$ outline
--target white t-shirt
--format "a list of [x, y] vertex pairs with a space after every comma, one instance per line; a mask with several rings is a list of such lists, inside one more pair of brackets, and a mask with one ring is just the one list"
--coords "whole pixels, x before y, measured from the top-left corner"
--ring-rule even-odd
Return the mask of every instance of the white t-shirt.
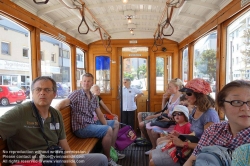
[[123, 87], [123, 111], [133, 111], [137, 109], [136, 102], [134, 101], [136, 94], [140, 94], [142, 93], [139, 89], [131, 87], [129, 88]]

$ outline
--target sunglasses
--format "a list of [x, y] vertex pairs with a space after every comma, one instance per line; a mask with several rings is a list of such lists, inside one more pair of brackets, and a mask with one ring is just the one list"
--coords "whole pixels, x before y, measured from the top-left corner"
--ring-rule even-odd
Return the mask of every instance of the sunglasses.
[[173, 117], [178, 116], [176, 115], [180, 116], [185, 115], [181, 112], [176, 113], [172, 114]]
[[188, 96], [192, 96], [193, 93], [189, 92], [186, 92], [187, 97]]

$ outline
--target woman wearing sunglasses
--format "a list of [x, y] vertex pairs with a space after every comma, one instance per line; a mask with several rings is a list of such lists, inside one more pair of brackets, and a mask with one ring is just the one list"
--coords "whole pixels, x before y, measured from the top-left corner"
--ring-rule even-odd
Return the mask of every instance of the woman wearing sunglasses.
[[[176, 78], [171, 80], [168, 85], [168, 90], [171, 95], [167, 103], [168, 106], [166, 111], [163, 113], [168, 114], [168, 117], [171, 117], [172, 114], [175, 106], [180, 104], [180, 98], [182, 95], [183, 94], [179, 91], [182, 87], [183, 89], [183, 83], [180, 79]], [[173, 130], [174, 126], [174, 125], [171, 126], [167, 129], [162, 128], [157, 126], [151, 126], [151, 122], [150, 122], [146, 124], [147, 133], [150, 139], [150, 141], [152, 144], [152, 149], [148, 151], [145, 152], [146, 155], [150, 155], [148, 154], [152, 151], [151, 150], [156, 148], [156, 142], [159, 137], [160, 137], [160, 133], [154, 131], [154, 129], [164, 130], [171, 131]], [[163, 117], [162, 121], [169, 121], [169, 119]], [[165, 99], [162, 100], [163, 104]]]
[[[193, 134], [200, 139], [202, 134], [203, 134], [204, 130], [214, 123], [218, 123], [219, 122], [219, 118], [218, 114], [215, 110], [214, 107], [215, 103], [214, 101], [209, 95], [209, 93], [213, 92], [211, 90], [210, 84], [203, 79], [199, 78], [198, 78], [191, 80], [186, 84], [184, 88], [180, 89], [180, 91], [186, 94], [186, 97], [188, 101], [188, 103], [195, 106], [191, 113], [189, 119], [190, 124], [191, 122], [191, 127], [190, 129]], [[176, 146], [181, 147], [187, 147], [191, 149], [194, 149], [197, 145], [197, 143], [185, 142], [181, 141], [178, 137], [180, 134], [177, 132], [173, 132], [173, 133], [168, 135], [168, 136]], [[176, 163], [172, 160], [170, 160], [169, 152], [167, 151], [165, 152], [166, 156], [169, 160], [163, 164], [157, 164], [157, 166], [166, 165], [176, 166], [180, 166], [180, 163], [176, 162]], [[155, 163], [154, 158], [157, 158], [153, 155], [157, 155], [157, 152], [153, 152], [155, 151], [159, 151], [162, 149], [157, 149], [153, 151], [152, 152], [152, 158], [154, 163]], [[151, 163], [151, 165], [155, 165], [153, 164]]]
[[[197, 146], [190, 157], [187, 161], [184, 166], [191, 166], [193, 162], [199, 154], [202, 148], [202, 147], [206, 146], [217, 145], [225, 147], [234, 150], [238, 147], [245, 144], [250, 143], [250, 83], [246, 81], [240, 80], [236, 80], [231, 82], [224, 86], [217, 96], [216, 101], [218, 108], [224, 111], [225, 115], [228, 119], [228, 121], [224, 121], [216, 124], [211, 125], [203, 134]], [[246, 158], [247, 153], [242, 153], [237, 160], [234, 155], [234, 158], [233, 164], [238, 162], [240, 158]], [[239, 163], [234, 165], [240, 165]]]

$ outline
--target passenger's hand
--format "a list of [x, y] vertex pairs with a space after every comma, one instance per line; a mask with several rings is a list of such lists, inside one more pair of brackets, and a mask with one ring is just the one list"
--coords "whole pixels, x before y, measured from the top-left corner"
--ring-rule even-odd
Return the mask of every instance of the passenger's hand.
[[171, 139], [175, 146], [183, 147], [184, 142], [180, 140], [177, 136], [174, 136], [172, 135]]
[[174, 130], [171, 132], [170, 131], [171, 135], [178, 137], [180, 134], [178, 131]]
[[167, 118], [163, 116], [162, 117], [163, 119], [159, 121], [169, 121], [169, 118]]
[[118, 122], [118, 116], [115, 114], [110, 114], [114, 116], [113, 120], [117, 120]]
[[167, 89], [166, 93], [163, 94], [163, 98], [165, 99], [169, 98], [170, 95], [171, 97], [171, 94], [169, 90]]
[[111, 113], [111, 115], [115, 116], [113, 117], [119, 117], [115, 114]]

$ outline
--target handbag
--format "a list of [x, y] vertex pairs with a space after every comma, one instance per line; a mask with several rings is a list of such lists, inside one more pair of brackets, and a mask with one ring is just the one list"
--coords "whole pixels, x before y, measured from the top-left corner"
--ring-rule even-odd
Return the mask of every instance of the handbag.
[[[176, 147], [176, 151], [175, 154], [178, 159], [178, 160], [181, 166], [182, 165], [183, 165], [191, 155], [193, 151], [193, 149], [189, 149], [188, 147]], [[198, 143], [199, 142], [199, 138], [193, 135], [179, 135], [178, 138], [182, 140], [182, 141], [194, 143]]]
[[135, 132], [132, 128], [131, 126], [124, 124], [120, 123], [120, 124], [125, 125], [125, 126], [121, 128], [118, 132], [117, 138], [115, 144], [116, 149], [121, 151], [122, 150], [123, 150], [134, 142], [137, 137]]
[[153, 126], [157, 126], [163, 128], [168, 128], [172, 125], [175, 125], [176, 123], [176, 122], [171, 120], [169, 121], [157, 121], [157, 120], [153, 122], [152, 121], [150, 125]]
[[[41, 154], [43, 158], [42, 164], [44, 165], [42, 166], [61, 166], [63, 164], [64, 152], [64, 148], [63, 150], [60, 146], [56, 145], [49, 146], [47, 138], [44, 132], [43, 123], [42, 124], [41, 119], [37, 109], [34, 103], [32, 101], [32, 106], [35, 112], [38, 123], [42, 132], [43, 137], [45, 140], [48, 147], [45, 154]], [[54, 124], [55, 130], [57, 132], [56, 128], [56, 124], [52, 113], [51, 112], [52, 122], [53, 126]]]
[[168, 150], [168, 153], [169, 155], [175, 163], [179, 162], [182, 166], [181, 162], [183, 161], [181, 160], [179, 155], [181, 155], [182, 158], [187, 158], [191, 155], [192, 151], [192, 150], [186, 147], [185, 148], [179, 149], [179, 147], [176, 147], [173, 142], [169, 142], [167, 145], [162, 148], [162, 151]]
[[[167, 109], [168, 109], [168, 102], [163, 109], [161, 111], [161, 115], [157, 117], [158, 118], [154, 121], [150, 123], [150, 126], [157, 126], [163, 128], [168, 128], [172, 125], [175, 125], [176, 124], [174, 120], [173, 120], [169, 117], [167, 116], [169, 115], [163, 112]], [[161, 121], [163, 118], [164, 117], [169, 119], [169, 121]]]

